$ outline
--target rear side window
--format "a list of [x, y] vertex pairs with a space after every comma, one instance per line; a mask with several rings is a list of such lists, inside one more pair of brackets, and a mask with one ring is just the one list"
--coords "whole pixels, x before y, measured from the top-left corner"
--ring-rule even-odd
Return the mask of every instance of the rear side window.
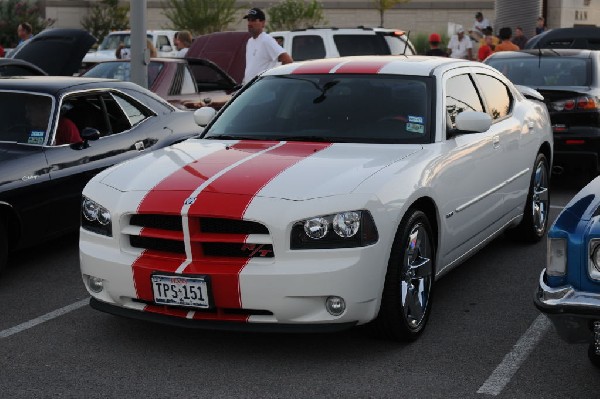
[[375, 35], [334, 35], [333, 39], [340, 55], [341, 56], [366, 55], [391, 55], [388, 44], [382, 36], [373, 34]]
[[477, 74], [476, 77], [477, 81], [481, 88], [487, 105], [487, 112], [492, 118], [494, 120], [500, 119], [506, 116], [511, 112], [512, 104], [512, 97], [507, 86], [499, 80], [491, 76], [482, 74]]
[[456, 116], [465, 111], [472, 111], [483, 112], [483, 107], [480, 98], [472, 81], [467, 74], [455, 76], [449, 79], [446, 84], [446, 108], [449, 124], [452, 129], [456, 128], [455, 124]]
[[297, 61], [325, 58], [326, 54], [325, 47], [322, 37], [317, 35], [295, 36], [292, 41], [292, 58]]
[[[120, 128], [113, 128], [113, 133], [117, 133], [119, 131], [125, 130], [132, 126], [133, 126], [144, 120], [152, 114], [141, 106], [130, 99], [113, 93], [113, 97], [118, 105], [127, 117], [129, 123], [121, 123]], [[111, 108], [107, 103], [107, 109]], [[115, 109], [115, 114], [119, 114], [118, 113]], [[107, 100], [108, 103], [111, 100]]]

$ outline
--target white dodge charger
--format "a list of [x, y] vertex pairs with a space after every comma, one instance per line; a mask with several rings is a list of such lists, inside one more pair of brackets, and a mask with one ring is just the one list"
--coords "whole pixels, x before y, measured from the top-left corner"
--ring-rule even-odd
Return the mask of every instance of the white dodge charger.
[[244, 87], [213, 119], [212, 108], [196, 110], [196, 122], [205, 128], [200, 136], [108, 169], [90, 181], [83, 192], [80, 243], [81, 269], [93, 308], [118, 315], [182, 326], [267, 331], [334, 331], [371, 322], [383, 335], [399, 340], [415, 340], [424, 329], [430, 312], [435, 281], [504, 231], [530, 242], [538, 242], [546, 232], [549, 207], [549, 180], [553, 143], [548, 113], [536, 91], [523, 89], [527, 98], [498, 71], [481, 63], [433, 57], [384, 56], [329, 59], [290, 64], [269, 70]]

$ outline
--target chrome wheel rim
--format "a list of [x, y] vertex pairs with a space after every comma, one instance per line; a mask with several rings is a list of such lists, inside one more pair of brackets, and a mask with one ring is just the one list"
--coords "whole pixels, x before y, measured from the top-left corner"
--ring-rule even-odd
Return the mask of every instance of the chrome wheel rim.
[[544, 233], [547, 221], [549, 198], [548, 181], [546, 168], [544, 162], [539, 162], [536, 168], [534, 177], [532, 201], [533, 225], [535, 232], [539, 235]]
[[432, 250], [430, 238], [425, 227], [422, 223], [417, 223], [411, 229], [408, 238], [407, 248], [405, 248], [401, 278], [401, 301], [403, 316], [409, 328], [414, 331], [418, 330], [422, 327], [428, 305], [431, 287], [432, 277]]

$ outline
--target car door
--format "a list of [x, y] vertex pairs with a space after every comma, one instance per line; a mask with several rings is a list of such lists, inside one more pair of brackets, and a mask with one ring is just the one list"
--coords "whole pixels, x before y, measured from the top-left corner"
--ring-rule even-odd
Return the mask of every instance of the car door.
[[63, 115], [71, 119], [77, 126], [80, 132], [86, 128], [98, 129], [101, 137], [97, 140], [86, 142], [82, 145], [77, 143], [57, 146], [53, 145], [46, 147], [46, 156], [49, 165], [51, 182], [56, 193], [60, 193], [60, 200], [57, 206], [59, 212], [49, 215], [55, 225], [67, 229], [78, 225], [81, 193], [86, 183], [99, 172], [108, 167], [136, 156], [145, 151], [153, 148], [159, 140], [162, 130], [155, 122], [155, 113], [134, 99], [121, 93], [106, 90], [73, 94], [64, 97], [61, 104], [61, 109], [65, 109], [66, 104], [70, 105]]
[[522, 208], [529, 185], [533, 161], [532, 157], [537, 149], [532, 148], [535, 143], [534, 137], [528, 133], [530, 129], [524, 114], [515, 114], [514, 110], [515, 100], [511, 91], [499, 78], [480, 70], [474, 75], [477, 86], [482, 94], [484, 100], [486, 111], [490, 116], [493, 122], [491, 129], [495, 134], [494, 138], [498, 143], [498, 152], [500, 156], [498, 167], [500, 182], [498, 193], [502, 196], [502, 213], [506, 215], [518, 208]]
[[[439, 206], [446, 237], [439, 245], [443, 262], [442, 269], [455, 261], [487, 237], [499, 221], [502, 207], [502, 195], [497, 191], [501, 178], [498, 169], [502, 167], [501, 157], [496, 128], [480, 133], [448, 134], [443, 144], [444, 154], [441, 167], [437, 168], [436, 188], [444, 200]], [[455, 127], [454, 121], [457, 115], [465, 111], [484, 112], [483, 102], [473, 80], [472, 76], [466, 68], [461, 68], [459, 72], [449, 71], [442, 79], [443, 91], [442, 98], [448, 132]]]

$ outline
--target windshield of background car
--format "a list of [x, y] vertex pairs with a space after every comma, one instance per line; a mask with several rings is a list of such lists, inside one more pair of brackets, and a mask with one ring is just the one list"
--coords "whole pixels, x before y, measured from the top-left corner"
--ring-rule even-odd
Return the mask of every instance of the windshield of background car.
[[346, 34], [334, 34], [333, 39], [338, 50], [340, 56], [371, 55], [391, 55], [390, 48], [382, 35], [376, 34], [362, 34], [358, 35]]
[[[130, 39], [131, 35], [128, 33], [124, 33], [122, 34], [115, 34], [107, 35], [104, 39], [102, 43], [98, 47], [98, 51], [105, 50], [116, 50], [120, 43], [124, 43], [125, 47], [130, 47], [131, 43]], [[152, 35], [147, 35], [148, 39], [152, 40]]]
[[[131, 81], [130, 70], [130, 61], [112, 62], [99, 63], [84, 74], [84, 77], [104, 78], [117, 79], [124, 81]], [[152, 61], [148, 64], [148, 87], [151, 87], [158, 76], [164, 65], [162, 62]]]
[[206, 132], [205, 138], [216, 138], [348, 142], [379, 143], [431, 143], [431, 123], [430, 106], [432, 79], [427, 77], [388, 75], [365, 75], [325, 74], [321, 75], [293, 75], [267, 76], [258, 80], [234, 99]]
[[590, 86], [591, 82], [591, 65], [590, 60], [585, 58], [565, 57], [556, 56], [556, 57], [545, 56], [541, 57], [521, 58], [505, 59], [507, 58], [490, 59], [486, 63], [500, 71], [515, 84], [538, 87], [551, 86]]
[[0, 92], [0, 117], [3, 122], [3, 126], [0, 130], [0, 141], [39, 145], [44, 145], [50, 122], [50, 117], [52, 106], [52, 98], [48, 96], [14, 92]]

